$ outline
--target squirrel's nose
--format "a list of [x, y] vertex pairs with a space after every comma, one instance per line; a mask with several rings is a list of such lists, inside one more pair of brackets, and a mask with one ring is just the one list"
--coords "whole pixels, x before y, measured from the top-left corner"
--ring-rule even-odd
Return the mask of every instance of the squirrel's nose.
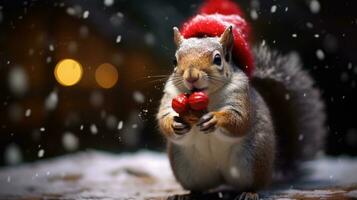
[[192, 83], [196, 82], [199, 78], [200, 77], [195, 77], [191, 76], [191, 77], [186, 78], [186, 81], [192, 84]]

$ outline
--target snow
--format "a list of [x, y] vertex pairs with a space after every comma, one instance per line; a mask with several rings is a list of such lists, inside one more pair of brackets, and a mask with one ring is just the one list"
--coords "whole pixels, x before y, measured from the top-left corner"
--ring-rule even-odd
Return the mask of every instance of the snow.
[[145, 102], [145, 97], [142, 93], [138, 91], [134, 91], [133, 96], [133, 97], [135, 101], [136, 102], [141, 104]]
[[90, 132], [94, 135], [96, 135], [98, 132], [97, 126], [95, 124], [91, 124], [90, 128]]
[[25, 117], [30, 117], [31, 115], [31, 109], [26, 109], [25, 113]]
[[311, 0], [309, 3], [309, 7], [311, 12], [315, 14], [318, 13], [319, 13], [321, 7], [319, 1], [317, 0]]
[[284, 95], [285, 99], [286, 100], [288, 100], [286, 101], [290, 100], [290, 94], [287, 93]]
[[122, 38], [121, 34], [120, 36], [119, 34], [116, 38], [116, 43], [120, 43], [120, 42]]
[[22, 155], [21, 150], [17, 144], [13, 143], [6, 147], [4, 151], [4, 155], [5, 163], [9, 165], [13, 165], [18, 164], [22, 162]]
[[55, 49], [53, 44], [50, 44], [49, 46], [49, 50], [52, 51], [56, 50]]
[[119, 121], [117, 128], [119, 130], [121, 130], [123, 127], [123, 121]]
[[46, 59], [46, 63], [51, 63], [52, 61], [52, 57], [50, 56], [49, 55]]
[[89, 15], [90, 14], [88, 10], [87, 10], [83, 12], [83, 16], [82, 14], [83, 19], [87, 19]]
[[43, 157], [45, 153], [44, 149], [40, 149], [38, 152], [37, 156], [40, 158], [42, 158]]
[[293, 38], [297, 38], [297, 34], [295, 33], [293, 34], [292, 35]]
[[56, 90], [53, 90], [47, 97], [45, 101], [45, 106], [46, 110], [50, 110], [49, 111], [53, 110], [57, 107], [58, 101], [58, 95]]
[[114, 0], [104, 0], [104, 5], [110, 7], [108, 6], [112, 6], [114, 4]]
[[[175, 180], [170, 167], [166, 154], [162, 153], [147, 151], [140, 151], [136, 153], [113, 154], [96, 151], [87, 151], [46, 160], [14, 167], [7, 167], [0, 170], [0, 198], [9, 198], [22, 199], [29, 196], [38, 199], [148, 199], [165, 199], [173, 194], [180, 195], [187, 194]], [[303, 181], [290, 186], [272, 188], [261, 192], [264, 199], [283, 199], [287, 200], [296, 199], [311, 199], [315, 198], [336, 199], [340, 196], [346, 195], [350, 197], [356, 197], [357, 190], [350, 187], [343, 188], [347, 184], [356, 184], [357, 160], [346, 157], [335, 158], [329, 157], [321, 157], [320, 159], [313, 161], [306, 162], [303, 166], [311, 171]], [[227, 193], [218, 190], [217, 193], [218, 198], [226, 198]], [[324, 187], [330, 187], [330, 189]]]
[[319, 60], [323, 60], [325, 58], [325, 54], [324, 54], [323, 50], [319, 49], [316, 51], [316, 56]]
[[311, 29], [315, 26], [310, 22], [307, 22], [306, 24], [306, 28], [307, 27]]
[[155, 36], [151, 33], [146, 33], [144, 37], [145, 41], [146, 44], [151, 46], [155, 44]]
[[109, 19], [112, 25], [115, 26], [119, 26], [123, 23], [124, 19], [124, 17], [123, 13], [119, 12], [118, 12], [114, 14], [109, 18], [111, 19]]
[[253, 20], [257, 20], [258, 18], [258, 14], [256, 10], [254, 9], [253, 8], [250, 12], [250, 15]]
[[[107, 199], [141, 199], [148, 198], [147, 193], [153, 198], [167, 196], [174, 192], [179, 194], [185, 193], [175, 181], [170, 168], [166, 155], [159, 153], [144, 151], [133, 154], [127, 154], [117, 155], [99, 152], [89, 151], [58, 158], [21, 166], [16, 168], [5, 168], [0, 171], [0, 197], [23, 196], [32, 196], [30, 197], [42, 196], [46, 199], [54, 199], [61, 195], [61, 199], [104, 199], [100, 197]], [[28, 190], [29, 187], [34, 188], [34, 190]]]
[[67, 14], [72, 16], [75, 15], [76, 15], [76, 10], [74, 8], [70, 7], [69, 6], [66, 10]]
[[18, 96], [21, 96], [25, 94], [28, 88], [28, 77], [26, 72], [22, 67], [18, 66], [15, 66], [11, 68], [8, 75], [8, 84], [12, 93]]
[[273, 13], [275, 13], [277, 10], [277, 6], [275, 5], [274, 4], [271, 8], [270, 12]]
[[73, 133], [69, 132], [65, 132], [63, 135], [62, 140], [62, 144], [65, 150], [69, 151], [73, 151], [77, 149], [78, 149], [79, 144], [79, 140], [78, 139]]
[[44, 126], [43, 128], [42, 126], [40, 129], [41, 132], [44, 132], [45, 130]]
[[299, 134], [298, 140], [301, 141], [304, 139], [304, 135], [303, 134]]

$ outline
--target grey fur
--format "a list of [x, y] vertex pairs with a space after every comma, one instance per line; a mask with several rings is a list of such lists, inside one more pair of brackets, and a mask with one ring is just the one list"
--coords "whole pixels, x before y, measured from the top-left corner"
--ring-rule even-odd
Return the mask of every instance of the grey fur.
[[324, 104], [320, 97], [320, 92], [314, 85], [314, 81], [307, 71], [303, 69], [299, 58], [297, 54], [293, 53], [283, 56], [274, 51], [269, 50], [267, 46], [262, 45], [253, 49], [255, 57], [255, 64], [256, 68], [253, 74], [252, 80], [252, 84], [257, 91], [261, 94], [268, 105], [271, 113], [278, 141], [277, 151], [278, 151], [276, 160], [281, 162], [276, 164], [282, 169], [290, 169], [295, 166], [296, 161], [310, 159], [314, 157], [323, 148], [326, 129], [324, 125], [325, 119]]

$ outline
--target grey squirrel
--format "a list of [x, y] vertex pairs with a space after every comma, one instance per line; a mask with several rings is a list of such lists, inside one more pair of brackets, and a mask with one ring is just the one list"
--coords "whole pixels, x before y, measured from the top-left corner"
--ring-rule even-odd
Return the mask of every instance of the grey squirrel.
[[[244, 68], [239, 67], [234, 57], [235, 40], [234, 27], [228, 25], [220, 36], [184, 37], [177, 28], [174, 28], [174, 40], [177, 47], [175, 58], [175, 67], [172, 74], [166, 83], [163, 95], [157, 116], [158, 124], [161, 132], [167, 139], [167, 144], [169, 159], [174, 175], [183, 188], [193, 191], [206, 191], [222, 185], [229, 185], [240, 191], [256, 191], [270, 184], [272, 180], [276, 180], [294, 175], [297, 170], [299, 161], [313, 158], [322, 147], [325, 132], [324, 123], [325, 118], [324, 105], [320, 98], [319, 90], [315, 88], [313, 80], [309, 74], [303, 70], [297, 55], [293, 53], [283, 56], [271, 50], [264, 44], [252, 49], [252, 54], [255, 68], [250, 75], [245, 72]], [[179, 115], [171, 108], [171, 100], [180, 93], [190, 93], [194, 91], [203, 91], [210, 97], [207, 112], [198, 118], [196, 123], [188, 123], [185, 116]]]

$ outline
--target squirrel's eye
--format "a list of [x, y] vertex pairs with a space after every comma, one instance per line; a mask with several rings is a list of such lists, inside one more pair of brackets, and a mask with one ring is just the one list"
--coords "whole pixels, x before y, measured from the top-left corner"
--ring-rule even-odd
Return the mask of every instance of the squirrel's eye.
[[213, 59], [213, 64], [217, 65], [217, 66], [221, 67], [222, 61], [222, 59], [220, 54], [216, 54]]
[[176, 66], [177, 66], [177, 59], [175, 57], [173, 60], [173, 65]]

